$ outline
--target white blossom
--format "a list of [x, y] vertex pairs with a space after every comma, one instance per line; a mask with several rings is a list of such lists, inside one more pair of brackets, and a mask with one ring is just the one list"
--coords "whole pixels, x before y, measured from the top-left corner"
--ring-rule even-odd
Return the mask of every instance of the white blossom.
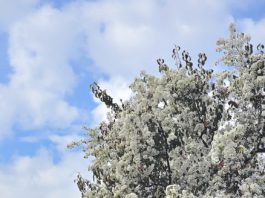
[[[229, 27], [230, 36], [217, 41], [217, 51], [223, 52], [223, 57], [218, 61], [231, 67], [233, 69], [216, 74], [204, 68], [203, 55], [200, 54], [197, 68], [190, 62], [190, 58], [186, 51], [181, 52], [183, 56], [182, 67], [175, 69], [170, 69], [161, 58], [158, 62], [161, 76], [157, 77], [142, 72], [130, 86], [134, 94], [122, 107], [116, 106], [108, 115], [108, 122], [102, 122], [96, 129], [89, 129], [88, 138], [72, 145], [84, 145], [85, 156], [93, 156], [94, 160], [89, 167], [96, 179], [94, 183], [84, 182], [85, 189], [80, 189], [84, 197], [116, 197], [135, 198], [139, 197], [194, 198], [208, 198], [265, 197], [265, 175], [264, 171], [265, 135], [264, 119], [265, 113], [264, 87], [265, 83], [265, 55], [260, 52], [254, 53], [250, 41], [250, 37], [242, 33], [237, 33], [234, 24]], [[100, 98], [111, 107], [115, 106], [107, 94], [97, 93]]]

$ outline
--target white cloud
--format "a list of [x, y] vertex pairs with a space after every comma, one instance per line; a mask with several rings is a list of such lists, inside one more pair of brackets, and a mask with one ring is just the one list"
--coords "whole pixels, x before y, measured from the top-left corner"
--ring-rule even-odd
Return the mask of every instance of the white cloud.
[[198, 52], [203, 51], [210, 52], [215, 50], [215, 42], [218, 37], [223, 35], [229, 22], [233, 20], [226, 5], [226, 2], [214, 1], [199, 1], [189, 0], [184, 3], [177, 1], [115, 1], [115, 3], [107, 1], [88, 3], [82, 6], [85, 21], [89, 21], [89, 25], [86, 26], [88, 49], [88, 53], [98, 68], [105, 73], [112, 76], [120, 75], [132, 80], [134, 76], [138, 74], [140, 70], [144, 69], [152, 73], [157, 72], [156, 58], [163, 57], [169, 59], [171, 49], [175, 43], [192, 52], [192, 56], [196, 58]]
[[58, 149], [61, 159], [58, 163], [54, 163], [52, 156], [53, 156], [52, 151], [46, 148], [39, 149], [38, 153], [34, 157], [24, 156], [18, 156], [14, 158], [11, 164], [0, 164], [0, 187], [1, 197], [9, 198], [20, 197], [22, 198], [35, 197], [52, 198], [57, 197], [72, 198], [81, 196], [75, 183], [74, 180], [79, 172], [86, 177], [91, 178], [86, 169], [89, 161], [82, 159], [82, 154], [73, 152], [67, 151], [60, 146], [65, 145], [67, 137], [61, 137], [57, 136], [52, 138], [58, 143]]
[[21, 18], [29, 14], [36, 8], [40, 1], [41, 0], [14, 0], [10, 1], [4, 0], [0, 0], [0, 31], [8, 31], [10, 25]]
[[254, 20], [250, 18], [248, 18], [244, 19], [238, 20], [238, 23], [240, 30], [241, 31], [250, 35], [251, 37], [251, 42], [255, 45], [261, 43], [265, 44], [265, 38], [264, 40], [265, 30], [265, 18], [263, 18], [257, 21], [254, 21]]
[[75, 120], [80, 119], [80, 111], [77, 107], [72, 106], [65, 100], [65, 96], [73, 91], [77, 83], [77, 76], [69, 63], [79, 57], [80, 37], [78, 28], [72, 29], [75, 25], [78, 19], [73, 15], [55, 9], [48, 6], [44, 6], [34, 12], [30, 15], [14, 23], [9, 34], [9, 57], [12, 70], [9, 83], [0, 85], [0, 103], [4, 110], [0, 114], [1, 119], [0, 122], [1, 129], [0, 134], [0, 138], [11, 131], [12, 127], [17, 124], [25, 130], [30, 129], [38, 129], [43, 127], [56, 128], [68, 128]]

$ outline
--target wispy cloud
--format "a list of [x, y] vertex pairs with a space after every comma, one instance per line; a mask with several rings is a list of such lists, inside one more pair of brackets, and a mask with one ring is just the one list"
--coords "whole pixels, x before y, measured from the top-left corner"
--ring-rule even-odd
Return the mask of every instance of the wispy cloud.
[[21, 18], [22, 18], [28, 15], [39, 5], [40, 1], [41, 0], [14, 0], [12, 1], [0, 0], [0, 31], [8, 31], [11, 25]]
[[[74, 182], [74, 180], [79, 172], [85, 175], [89, 178], [91, 178], [87, 171], [87, 160], [79, 160], [83, 157], [79, 154], [68, 151], [57, 150], [60, 155], [60, 161], [56, 163], [53, 160], [53, 155], [52, 151], [46, 148], [40, 148], [34, 157], [25, 156], [15, 156], [10, 164], [0, 164], [0, 186], [1, 196], [7, 198], [14, 198], [18, 196], [22, 198], [35, 197], [43, 197], [47, 198], [62, 197], [78, 197], [80, 194]], [[57, 138], [57, 140], [61, 138]]]

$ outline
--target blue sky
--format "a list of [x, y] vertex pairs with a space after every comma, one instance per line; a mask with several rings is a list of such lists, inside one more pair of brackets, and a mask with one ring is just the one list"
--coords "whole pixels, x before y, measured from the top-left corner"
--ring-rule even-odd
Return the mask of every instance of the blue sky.
[[0, 191], [1, 197], [9, 198], [22, 197], [41, 197], [48, 198], [61, 197], [70, 198], [81, 196], [73, 182], [79, 171], [87, 177], [91, 177], [87, 171], [88, 160], [84, 160], [80, 151], [71, 151], [66, 149], [66, 145], [72, 141], [81, 138], [84, 131], [80, 128], [85, 125], [91, 127], [95, 126], [104, 119], [107, 109], [94, 98], [89, 91], [89, 85], [95, 80], [117, 100], [129, 98], [131, 93], [128, 86], [137, 75], [143, 70], [153, 74], [157, 74], [156, 59], [162, 57], [170, 64], [174, 65], [170, 57], [172, 48], [176, 43], [191, 52], [192, 59], [197, 60], [196, 53], [203, 51], [208, 54], [208, 67], [214, 67], [214, 62], [218, 56], [215, 52], [215, 42], [219, 37], [226, 36], [229, 23], [234, 22], [240, 31], [250, 34], [253, 38], [253, 43], [265, 42], [265, 17], [264, 10], [265, 2], [261, 0], [222, 0], [188, 0], [184, 1], [156, 0], [58, 0], [0, 0]]

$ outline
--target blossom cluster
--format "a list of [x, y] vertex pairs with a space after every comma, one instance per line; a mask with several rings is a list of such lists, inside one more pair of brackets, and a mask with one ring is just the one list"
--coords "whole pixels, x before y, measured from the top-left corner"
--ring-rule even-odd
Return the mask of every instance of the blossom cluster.
[[[212, 70], [207, 70], [204, 65], [207, 58], [204, 54], [199, 54], [198, 67], [194, 66], [189, 55], [186, 51], [182, 51], [182, 60], [177, 60], [177, 69], [171, 69], [165, 64], [163, 59], [158, 60], [160, 76], [152, 76], [144, 72], [132, 83], [130, 87], [134, 94], [129, 100], [124, 102], [118, 111], [112, 111], [108, 116], [108, 120], [101, 123], [97, 128], [88, 129], [88, 138], [75, 144], [84, 146], [85, 156], [93, 156], [94, 160], [89, 167], [95, 177], [95, 181], [87, 183], [83, 196], [89, 198], [95, 197], [110, 198], [164, 197], [169, 198], [196, 198], [253, 197], [260, 198], [265, 196], [265, 181], [264, 164], [265, 142], [264, 108], [265, 104], [265, 69], [263, 47], [259, 44], [259, 51], [253, 53], [253, 47], [250, 43], [250, 37], [242, 33], [237, 33], [235, 27], [231, 24], [229, 38], [217, 40], [217, 51], [223, 52], [223, 56], [218, 63], [229, 65], [232, 69], [227, 71], [216, 73]], [[179, 58], [180, 48], [173, 49], [173, 58]]]

